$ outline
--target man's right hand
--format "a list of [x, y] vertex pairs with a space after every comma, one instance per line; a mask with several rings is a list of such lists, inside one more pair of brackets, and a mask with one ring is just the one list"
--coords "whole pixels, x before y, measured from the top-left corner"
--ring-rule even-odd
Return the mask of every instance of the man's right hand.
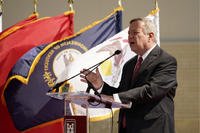
[[85, 69], [84, 69], [80, 72], [83, 74], [80, 75], [81, 79], [81, 81], [87, 83], [87, 80], [92, 84], [94, 88], [98, 90], [99, 89], [101, 88], [103, 84], [103, 80], [99, 71], [97, 67], [96, 72], [93, 72], [89, 70]]

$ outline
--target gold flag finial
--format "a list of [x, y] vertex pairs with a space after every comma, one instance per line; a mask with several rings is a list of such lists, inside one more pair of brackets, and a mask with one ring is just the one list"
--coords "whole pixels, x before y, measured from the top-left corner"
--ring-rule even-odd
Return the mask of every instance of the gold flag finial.
[[34, 13], [37, 13], [37, 10], [38, 0], [34, 0]]
[[122, 4], [121, 0], [118, 0], [118, 4], [121, 8]]
[[68, 0], [68, 4], [69, 3], [73, 4], [75, 2], [72, 0]]
[[69, 4], [70, 11], [73, 11], [73, 6], [74, 0], [68, 0], [68, 4]]
[[155, 7], [157, 10], [158, 6], [158, 2], [159, 1], [155, 0]]

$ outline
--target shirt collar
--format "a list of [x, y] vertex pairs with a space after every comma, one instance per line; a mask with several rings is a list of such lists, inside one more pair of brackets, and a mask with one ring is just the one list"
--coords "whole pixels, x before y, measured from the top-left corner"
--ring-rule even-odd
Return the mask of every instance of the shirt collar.
[[[143, 62], [149, 54], [156, 46], [156, 44], [154, 44], [151, 48], [146, 51], [142, 56]], [[138, 58], [140, 57], [139, 55]]]

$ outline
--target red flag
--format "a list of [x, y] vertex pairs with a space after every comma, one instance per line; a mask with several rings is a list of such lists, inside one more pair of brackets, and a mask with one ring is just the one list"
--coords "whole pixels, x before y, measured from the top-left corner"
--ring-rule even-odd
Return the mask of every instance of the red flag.
[[38, 19], [38, 14], [36, 13], [31, 14], [28, 18], [27, 18], [19, 22], [8, 28], [4, 30], [0, 33], [0, 41], [3, 37], [4, 38], [15, 31], [32, 22], [33, 22]]
[[[39, 14], [33, 14], [31, 15], [27, 18], [21, 21], [6, 29], [0, 33], [0, 40], [1, 40], [6, 37], [13, 33], [14, 32], [18, 30], [24, 26], [30, 23], [35, 21], [36, 19], [37, 21], [38, 15]], [[0, 104], [0, 118], [1, 116], [0, 123], [0, 130], [3, 131], [12, 131], [12, 132], [16, 130], [13, 125], [10, 119], [10, 117], [6, 107], [2, 105], [2, 101]], [[2, 94], [3, 88], [3, 87], [2, 85], [0, 92], [0, 94]], [[1, 42], [0, 45], [3, 45]], [[6, 127], [5, 125], [6, 122]]]
[[55, 120], [50, 122], [48, 122], [44, 124], [42, 124], [38, 126], [34, 127], [24, 131], [24, 133], [56, 133], [54, 132], [59, 133], [64, 133], [64, 118], [60, 118], [62, 119]]
[[[0, 33], [0, 89], [0, 95], [2, 95], [3, 91], [3, 86], [5, 83], [8, 74], [11, 69], [20, 57], [29, 50], [34, 47], [39, 45], [48, 43], [62, 39], [62, 38], [73, 34], [74, 26], [73, 28], [74, 22], [73, 20], [74, 14], [73, 12], [67, 12], [59, 16], [42, 18], [34, 21], [30, 21], [33, 20], [29, 18], [29, 21], [23, 21], [11, 27]], [[7, 109], [1, 100], [0, 105], [0, 131], [3, 132], [19, 133], [19, 131], [15, 128]], [[61, 130], [63, 125], [62, 124], [62, 120], [58, 120], [53, 122], [44, 124], [39, 128], [33, 129], [29, 131], [26, 132], [31, 133], [42, 133], [47, 130], [48, 131], [54, 131]], [[18, 27], [18, 29], [14, 28]], [[8, 33], [10, 34], [6, 34], [6, 32]]]

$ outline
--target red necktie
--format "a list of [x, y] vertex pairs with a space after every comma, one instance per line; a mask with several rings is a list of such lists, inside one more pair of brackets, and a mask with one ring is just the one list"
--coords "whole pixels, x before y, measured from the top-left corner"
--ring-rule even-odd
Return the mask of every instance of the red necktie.
[[[133, 76], [133, 78], [134, 80], [137, 75], [140, 69], [143, 59], [140, 55], [140, 57], [138, 59], [134, 69]], [[122, 125], [123, 128], [126, 128], [126, 119], [125, 112], [123, 112]]]
[[123, 112], [122, 125], [123, 128], [126, 128], [126, 117], [124, 112]]
[[134, 69], [133, 75], [133, 79], [135, 79], [138, 74], [139, 71], [143, 60], [144, 59], [140, 56], [138, 59]]

